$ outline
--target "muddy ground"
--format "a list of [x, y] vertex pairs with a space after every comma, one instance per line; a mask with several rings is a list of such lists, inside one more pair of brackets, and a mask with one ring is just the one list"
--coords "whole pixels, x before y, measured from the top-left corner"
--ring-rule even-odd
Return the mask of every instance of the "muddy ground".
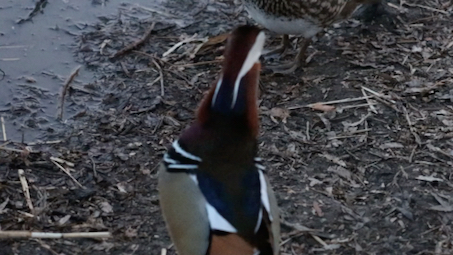
[[[453, 22], [451, 1], [429, 0], [391, 1], [386, 9], [391, 13], [368, 21], [359, 17], [331, 27], [309, 49], [310, 60], [306, 67], [290, 75], [276, 75], [264, 70], [262, 75], [260, 156], [264, 158], [282, 213], [282, 254], [453, 254]], [[4, 141], [0, 146], [0, 230], [24, 230], [50, 232], [110, 231], [114, 237], [105, 239], [1, 239], [0, 254], [175, 254], [159, 210], [156, 182], [156, 168], [167, 147], [192, 120], [197, 105], [214, 80], [219, 69], [225, 34], [237, 25], [250, 22], [237, 1], [184, 1], [168, 0], [152, 8], [134, 4], [123, 4], [117, 13], [102, 17], [85, 32], [74, 36], [73, 50], [75, 59], [87, 69], [97, 74], [95, 81], [68, 87], [64, 104], [61, 128], [50, 129], [39, 142]], [[153, 28], [144, 44], [117, 57], [111, 57], [126, 46], [138, 40]], [[294, 48], [282, 59], [267, 57], [264, 66], [291, 59], [295, 52]], [[19, 169], [23, 170], [30, 197], [29, 201], [18, 176]], [[269, 34], [267, 50], [279, 44], [279, 37]], [[2, 110], [2, 114], [18, 114], [12, 106]], [[46, 94], [34, 93], [29, 95], [39, 101]], [[53, 96], [56, 104], [60, 102], [59, 94]], [[72, 114], [71, 109], [81, 109]]]

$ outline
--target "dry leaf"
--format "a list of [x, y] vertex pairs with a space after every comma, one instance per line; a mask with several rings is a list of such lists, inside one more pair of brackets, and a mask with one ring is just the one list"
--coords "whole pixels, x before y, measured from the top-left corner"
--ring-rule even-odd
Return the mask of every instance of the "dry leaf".
[[[275, 118], [276, 117], [281, 119], [283, 123], [286, 123], [287, 121], [287, 119], [290, 115], [288, 110], [286, 109], [274, 107], [270, 111], [270, 116]], [[276, 122], [275, 120], [274, 122]]]
[[323, 182], [315, 178], [310, 177], [308, 178], [310, 181], [309, 186], [313, 187], [314, 186], [319, 184], [323, 184], [321, 183]]
[[418, 52], [422, 52], [423, 48], [422, 50], [422, 47], [414, 45], [415, 46], [413, 46], [411, 51], [415, 53]]
[[335, 107], [330, 105], [326, 105], [322, 103], [315, 103], [311, 105], [311, 107], [313, 110], [317, 110], [327, 112], [332, 111], [336, 109]]
[[9, 198], [6, 198], [6, 200], [0, 204], [0, 214], [4, 213], [5, 211], [6, 213], [5, 207], [6, 209], [6, 206], [9, 202]]
[[36, 83], [36, 79], [34, 77], [28, 76], [26, 76], [24, 77], [27, 83]]
[[321, 156], [333, 162], [334, 163], [339, 165], [343, 167], [346, 167], [346, 163], [342, 160], [335, 156], [325, 153], [323, 154], [318, 154]]
[[124, 183], [117, 183], [117, 185], [116, 185], [120, 193], [127, 193], [126, 186]]
[[223, 44], [226, 40], [230, 34], [231, 33], [225, 33], [209, 38], [203, 45], [203, 47], [213, 45], [219, 44]]
[[99, 244], [96, 244], [92, 245], [93, 249], [97, 251], [105, 251], [107, 252], [114, 247], [116, 246], [114, 244], [110, 242], [105, 242], [105, 241]]
[[325, 190], [327, 193], [329, 197], [333, 197], [333, 187], [326, 187]]
[[131, 238], [136, 237], [138, 236], [138, 232], [137, 229], [134, 229], [130, 227], [128, 227], [125, 232], [125, 236]]
[[438, 205], [437, 206], [433, 206], [429, 208], [431, 210], [443, 212], [453, 212], [453, 207], [452, 205], [448, 206]]
[[380, 149], [385, 150], [383, 149], [394, 148], [404, 148], [404, 145], [403, 145], [399, 143], [393, 142], [388, 142], [390, 143], [385, 143], [379, 146]]
[[327, 170], [328, 172], [332, 172], [335, 173], [341, 177], [342, 177], [348, 180], [351, 180], [351, 172], [343, 167], [339, 166], [329, 166]]
[[440, 182], [444, 182], [443, 181], [442, 179], [430, 176], [425, 176], [419, 175], [419, 176], [415, 178], [415, 179], [423, 181], [432, 182], [436, 181]]
[[229, 33], [225, 33], [214, 37], [208, 38], [208, 40], [202, 44], [199, 48], [194, 54], [197, 55], [201, 55], [207, 52], [212, 52], [212, 47], [218, 45], [218, 44], [222, 44], [223, 45], [229, 35]]
[[102, 202], [99, 204], [101, 209], [104, 213], [113, 213], [113, 208], [109, 203], [104, 201], [105, 202]]
[[319, 217], [321, 217], [325, 214], [322, 211], [322, 210], [318, 202], [314, 201], [313, 203], [313, 207], [316, 213]]
[[58, 221], [58, 223], [60, 226], [65, 224], [71, 217], [71, 215], [67, 215], [63, 217]]

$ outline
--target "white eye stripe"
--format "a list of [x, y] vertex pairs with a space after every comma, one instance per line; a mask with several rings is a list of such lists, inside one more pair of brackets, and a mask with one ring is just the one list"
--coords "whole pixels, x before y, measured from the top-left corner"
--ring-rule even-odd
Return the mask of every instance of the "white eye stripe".
[[167, 167], [167, 168], [172, 169], [197, 169], [198, 167], [198, 165], [182, 164], [169, 164]]
[[212, 107], [214, 105], [217, 98], [218, 92], [219, 94], [220, 87], [222, 83], [223, 79], [224, 78], [220, 77], [216, 85], [216, 86], [213, 97], [211, 104]]
[[255, 167], [256, 167], [260, 170], [265, 170], [266, 169], [265, 166], [264, 166], [260, 164], [255, 163]]
[[178, 161], [171, 158], [170, 157], [167, 152], [164, 156], [164, 162], [171, 164], [176, 164], [180, 163]]
[[257, 37], [254, 44], [248, 53], [246, 58], [242, 66], [234, 85], [233, 98], [231, 106], [231, 110], [235, 105], [237, 101], [237, 97], [238, 95], [240, 82], [245, 75], [250, 71], [254, 64], [258, 62], [264, 45], [265, 40], [265, 36], [264, 32], [260, 32]]
[[178, 140], [175, 140], [172, 145], [176, 152], [182, 156], [191, 160], [198, 161], [198, 162], [202, 162], [202, 159], [199, 157], [192, 154], [191, 154], [180, 147]]
[[[234, 85], [231, 105], [231, 109], [233, 109], [237, 101], [238, 94], [239, 92], [239, 88], [240, 82], [245, 75], [250, 71], [254, 64], [259, 62], [259, 58], [261, 55], [265, 40], [265, 36], [264, 32], [260, 32], [257, 37], [245, 60], [242, 64], [242, 66], [238, 75], [236, 78]], [[222, 85], [223, 79], [224, 78], [220, 77], [217, 83], [212, 100], [211, 105], [214, 105], [217, 99], [220, 88]]]

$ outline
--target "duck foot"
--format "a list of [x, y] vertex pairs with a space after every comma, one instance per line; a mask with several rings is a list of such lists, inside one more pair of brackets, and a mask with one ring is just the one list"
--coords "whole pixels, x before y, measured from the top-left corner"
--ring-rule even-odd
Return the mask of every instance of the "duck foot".
[[288, 63], [275, 66], [271, 66], [267, 68], [271, 70], [275, 73], [280, 74], [288, 74], [292, 73], [298, 69], [299, 68], [305, 65], [306, 57], [305, 53], [307, 49], [311, 42], [311, 39], [303, 39], [302, 43], [301, 43], [299, 51], [293, 62]]

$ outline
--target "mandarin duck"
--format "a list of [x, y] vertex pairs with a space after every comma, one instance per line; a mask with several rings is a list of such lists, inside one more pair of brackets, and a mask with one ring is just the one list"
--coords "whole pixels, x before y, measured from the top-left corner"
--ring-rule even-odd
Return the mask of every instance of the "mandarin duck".
[[158, 185], [161, 207], [166, 224], [177, 251], [181, 255], [279, 255], [280, 228], [278, 210], [275, 197], [264, 171], [261, 159], [257, 157], [257, 137], [259, 129], [257, 98], [260, 67], [259, 59], [265, 40], [264, 32], [253, 26], [240, 26], [230, 34], [224, 53], [223, 67], [217, 81], [199, 106], [194, 123], [175, 141], [165, 155], [159, 170]]
[[303, 39], [298, 52], [293, 62], [272, 68], [276, 73], [292, 73], [298, 68], [302, 66], [306, 59], [305, 54], [306, 50], [311, 42], [311, 38], [328, 26], [335, 22], [348, 18], [355, 10], [363, 4], [379, 4], [383, 0], [243, 0], [244, 5], [250, 16], [258, 23], [269, 30], [278, 34], [283, 34], [282, 46], [279, 51], [284, 51], [289, 45], [289, 35], [302, 35]]

